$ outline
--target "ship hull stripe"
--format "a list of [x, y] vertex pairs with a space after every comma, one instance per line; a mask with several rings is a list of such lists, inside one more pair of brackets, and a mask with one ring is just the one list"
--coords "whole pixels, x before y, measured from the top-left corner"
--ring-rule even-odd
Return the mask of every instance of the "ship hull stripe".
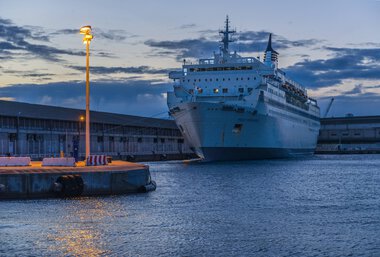
[[195, 149], [198, 154], [205, 157], [204, 161], [217, 161], [246, 160], [254, 160], [269, 159], [290, 158], [294, 158], [308, 156], [313, 155], [315, 149], [296, 149], [274, 148], [257, 148], [235, 147], [203, 147], [199, 149]]

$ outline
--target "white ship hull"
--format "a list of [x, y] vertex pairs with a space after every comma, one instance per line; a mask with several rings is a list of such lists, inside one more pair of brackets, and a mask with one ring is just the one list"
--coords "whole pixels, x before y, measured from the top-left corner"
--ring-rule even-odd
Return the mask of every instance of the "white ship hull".
[[167, 93], [167, 101], [171, 116], [173, 117], [187, 142], [200, 157], [207, 161], [282, 158], [313, 154], [317, 141], [320, 125], [319, 121], [320, 111], [316, 100], [308, 97], [306, 88], [287, 77], [285, 72], [278, 68], [278, 54], [272, 47], [270, 33], [263, 61], [258, 58], [240, 56], [235, 50], [232, 54], [229, 50], [229, 43], [233, 41], [229, 36], [236, 31], [230, 30], [228, 16], [225, 23], [225, 29], [219, 32], [223, 35], [221, 53], [214, 53], [213, 58], [199, 60], [199, 63], [184, 63], [181, 70], [169, 73], [169, 77], [174, 80], [173, 91]]
[[319, 128], [319, 123], [305, 118], [301, 119], [295, 115], [292, 119], [288, 112], [287, 118], [284, 118], [285, 115], [271, 115], [268, 111], [273, 107], [261, 105], [262, 108], [251, 112], [244, 111], [240, 112], [232, 109], [225, 110], [223, 103], [194, 102], [189, 103], [183, 103], [178, 105], [179, 111], [172, 114], [184, 137], [198, 155], [206, 161], [225, 160], [236, 160], [282, 158], [295, 157], [313, 154], [316, 146]]

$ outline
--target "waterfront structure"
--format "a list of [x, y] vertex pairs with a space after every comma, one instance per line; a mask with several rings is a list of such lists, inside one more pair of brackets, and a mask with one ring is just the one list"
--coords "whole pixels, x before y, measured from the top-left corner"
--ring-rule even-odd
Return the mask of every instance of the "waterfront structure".
[[[66, 108], [7, 101], [0, 101], [0, 156], [30, 156], [34, 161], [44, 157], [59, 156], [73, 156], [83, 160], [85, 156], [85, 141], [84, 110]], [[176, 125], [172, 120], [168, 120], [91, 111], [91, 153], [111, 156], [116, 159], [141, 160], [149, 160], [177, 158], [188, 158], [192, 153], [178, 129]]]
[[349, 116], [343, 117], [325, 118], [321, 119], [321, 125], [316, 152], [319, 153], [380, 153], [380, 116]]
[[230, 52], [229, 43], [233, 41], [230, 36], [236, 31], [230, 30], [228, 16], [225, 23], [225, 30], [220, 31], [222, 37], [222, 44], [220, 53], [214, 53], [214, 57], [210, 59], [200, 59], [198, 64], [184, 63], [181, 70], [169, 73], [169, 77], [174, 80], [174, 92], [168, 92], [168, 107], [182, 133], [198, 156], [207, 160], [229, 160], [279, 158], [313, 154], [315, 149], [320, 125], [319, 121], [320, 111], [316, 101], [308, 96], [305, 88], [288, 78], [282, 70], [278, 68], [278, 54], [272, 47], [272, 38], [270, 34], [263, 61], [253, 57], [242, 57], [235, 52]]

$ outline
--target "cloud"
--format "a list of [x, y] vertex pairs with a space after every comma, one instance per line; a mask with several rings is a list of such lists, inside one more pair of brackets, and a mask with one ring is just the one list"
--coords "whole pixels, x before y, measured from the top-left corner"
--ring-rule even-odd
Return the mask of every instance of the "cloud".
[[13, 23], [8, 19], [4, 19], [0, 18], [0, 38], [2, 38], [8, 41], [13, 42], [17, 42], [22, 41], [26, 39], [31, 39], [41, 41], [49, 41], [49, 37], [41, 33], [41, 28], [33, 26], [26, 26], [22, 27], [13, 25]]
[[62, 30], [58, 30], [52, 33], [49, 34], [51, 35], [64, 35], [79, 34], [79, 29], [60, 29]]
[[344, 92], [345, 95], [352, 95], [363, 94], [363, 88], [362, 84], [357, 84], [359, 85], [355, 85], [355, 86], [352, 90]]
[[82, 51], [63, 50], [50, 46], [41, 44], [37, 44], [28, 42], [30, 40], [34, 40], [46, 42], [49, 42], [49, 37], [44, 33], [40, 27], [26, 26], [23, 27], [14, 25], [10, 20], [0, 18], [0, 45], [1, 43], [0, 58], [4, 59], [11, 56], [14, 52], [12, 51], [19, 51], [21, 50], [36, 57], [50, 61], [57, 62], [61, 61], [60, 55], [83, 55], [86, 54]]
[[[95, 27], [92, 30], [94, 37], [103, 39], [119, 41], [122, 41], [128, 38], [133, 38], [138, 36], [127, 32], [124, 30], [103, 30], [99, 28]], [[69, 34], [70, 35], [79, 34], [79, 29], [75, 29], [67, 28], [69, 29], [64, 29], [58, 30], [49, 34], [54, 36], [61, 35], [65, 35]]]
[[[152, 55], [161, 56], [174, 55], [177, 60], [180, 60], [184, 58], [202, 58], [211, 56], [213, 52], [218, 51], [220, 47], [218, 40], [220, 37], [216, 38], [215, 36], [209, 36], [209, 33], [217, 34], [217, 31], [212, 30], [210, 31], [200, 31], [201, 35], [199, 38], [191, 39], [186, 39], [175, 41], [160, 41], [151, 39], [144, 42], [144, 44], [152, 48]], [[230, 50], [236, 49], [239, 53], [251, 53], [265, 50], [270, 32], [262, 31], [246, 31], [237, 33], [238, 34], [231, 37], [235, 42], [230, 46]], [[317, 44], [323, 41], [314, 39], [300, 40], [292, 41], [277, 35], [273, 35], [273, 47], [276, 49], [285, 49], [293, 47], [309, 47]]]
[[0, 100], [7, 101], [16, 101], [16, 99], [12, 97], [0, 97]]
[[[218, 43], [214, 41], [207, 40], [206, 38], [201, 38], [197, 39], [188, 39], [177, 41], [164, 41], [148, 40], [143, 43], [148, 46], [160, 50], [156, 50], [152, 53], [159, 56], [162, 55], [166, 55], [167, 53], [171, 53], [176, 55], [176, 59], [179, 60], [185, 58], [194, 58], [208, 56], [215, 50], [218, 49]], [[161, 51], [163, 48], [164, 52]]]
[[197, 25], [193, 23], [189, 24], [184, 24], [178, 27], [178, 29], [191, 29], [196, 27]]
[[[141, 66], [133, 67], [135, 66], [127, 67], [115, 67], [95, 66], [91, 66], [90, 71], [95, 74], [112, 74], [117, 73], [138, 74], [167, 74], [171, 71], [174, 69], [155, 69], [151, 67], [147, 66]], [[71, 68], [80, 71], [85, 71], [86, 68], [83, 66], [68, 66], [66, 67]]]
[[380, 65], [380, 49], [376, 48], [361, 49], [359, 48], [340, 48], [326, 47], [324, 49], [332, 53], [331, 57], [327, 59], [309, 60], [305, 60], [283, 69], [292, 77], [305, 86], [315, 88], [332, 86], [340, 84], [346, 79], [359, 80], [363, 79], [368, 80], [380, 80], [380, 75], [379, 71]]
[[[123, 82], [91, 82], [91, 95], [90, 106], [91, 110], [102, 111], [134, 115], [149, 116], [160, 114], [160, 117], [167, 117], [166, 92], [172, 88], [172, 85], [164, 83], [157, 83], [154, 81], [142, 81], [131, 80]], [[0, 88], [0, 98], [7, 99], [14, 99], [18, 101], [32, 103], [54, 105], [66, 107], [85, 109], [85, 83], [73, 81], [71, 82], [63, 82], [43, 84], [42, 85], [28, 84], [14, 85]]]

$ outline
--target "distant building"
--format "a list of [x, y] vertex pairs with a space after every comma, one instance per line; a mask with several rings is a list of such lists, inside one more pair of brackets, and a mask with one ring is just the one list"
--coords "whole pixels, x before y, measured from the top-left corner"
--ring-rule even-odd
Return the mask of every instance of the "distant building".
[[321, 119], [321, 125], [316, 152], [319, 153], [380, 153], [380, 116], [345, 116], [347, 117], [327, 118]]
[[[83, 110], [7, 101], [0, 101], [0, 156], [31, 156], [34, 160], [49, 156], [60, 156], [61, 151], [66, 156], [78, 155], [81, 160], [85, 155], [85, 121], [79, 118], [86, 115]], [[192, 153], [174, 122], [169, 120], [91, 111], [91, 153], [108, 155], [121, 159], [131, 159], [184, 158]]]

